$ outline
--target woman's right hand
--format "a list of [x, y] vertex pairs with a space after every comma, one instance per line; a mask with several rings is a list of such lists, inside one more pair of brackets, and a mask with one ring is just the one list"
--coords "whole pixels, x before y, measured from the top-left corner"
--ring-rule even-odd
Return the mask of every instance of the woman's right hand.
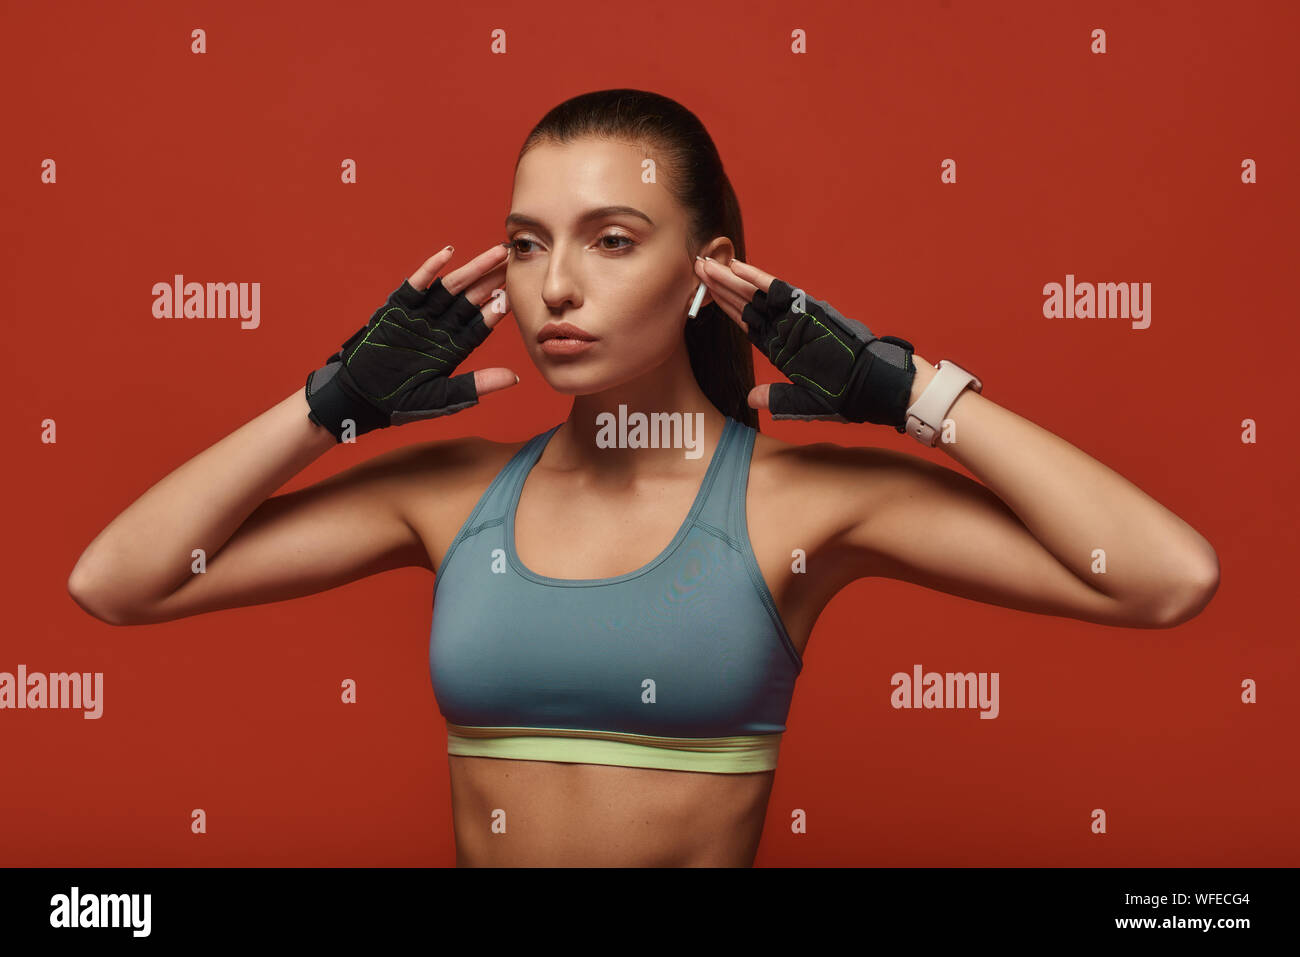
[[498, 367], [452, 376], [452, 372], [489, 334], [510, 309], [503, 292], [499, 300], [492, 293], [503, 286], [510, 251], [498, 244], [445, 277], [434, 278], [453, 255], [450, 245], [433, 256], [393, 292], [365, 325], [351, 336], [323, 367], [310, 373], [305, 387], [310, 419], [341, 442], [375, 429], [454, 413], [477, 403], [479, 396], [517, 384], [518, 378], [511, 370]]

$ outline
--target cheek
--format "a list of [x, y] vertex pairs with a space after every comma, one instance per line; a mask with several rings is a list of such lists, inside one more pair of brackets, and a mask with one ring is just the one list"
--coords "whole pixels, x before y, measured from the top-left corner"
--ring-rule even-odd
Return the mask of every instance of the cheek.
[[684, 321], [689, 302], [679, 307], [683, 287], [678, 273], [657, 263], [658, 268], [641, 270], [637, 276], [610, 276], [611, 281], [601, 289], [601, 300], [609, 304], [611, 314], [618, 317], [618, 328], [648, 333], [653, 331], [668, 335], [674, 334], [674, 328]]
[[659, 355], [670, 352], [681, 338], [686, 306], [677, 309], [675, 290], [650, 285], [623, 289], [610, 312], [617, 318], [611, 320], [608, 328], [633, 350], [642, 353], [649, 351]]

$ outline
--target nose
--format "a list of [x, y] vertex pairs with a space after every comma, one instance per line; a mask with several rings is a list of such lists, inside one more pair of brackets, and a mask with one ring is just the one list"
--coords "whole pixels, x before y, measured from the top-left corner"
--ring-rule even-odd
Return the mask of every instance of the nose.
[[581, 249], [559, 242], [552, 250], [549, 257], [548, 266], [542, 289], [542, 297], [550, 308], [557, 309], [567, 302], [575, 306], [580, 305], [581, 301], [578, 289], [578, 278], [581, 262], [576, 257], [581, 256]]

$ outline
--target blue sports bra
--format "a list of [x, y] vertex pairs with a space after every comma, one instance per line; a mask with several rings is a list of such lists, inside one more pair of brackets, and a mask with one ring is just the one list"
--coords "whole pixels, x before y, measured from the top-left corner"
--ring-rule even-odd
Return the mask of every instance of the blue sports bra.
[[448, 726], [448, 754], [726, 773], [773, 770], [802, 659], [792, 643], [756, 561], [747, 533], [745, 496], [756, 429], [727, 416], [724, 428], [690, 511], [671, 542], [657, 557], [635, 571], [603, 579], [558, 579], [536, 574], [522, 564], [515, 550], [514, 520], [525, 479], [559, 425], [529, 439], [494, 478], [453, 540], [436, 574], [429, 658], [435, 698]]

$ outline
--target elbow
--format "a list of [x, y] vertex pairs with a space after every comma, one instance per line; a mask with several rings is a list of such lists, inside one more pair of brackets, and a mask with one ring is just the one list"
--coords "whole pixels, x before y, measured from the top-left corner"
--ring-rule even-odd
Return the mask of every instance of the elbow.
[[67, 581], [68, 594], [77, 605], [89, 615], [109, 625], [122, 626], [132, 624], [130, 618], [103, 598], [102, 591], [98, 591], [85, 580], [85, 575], [74, 568]]
[[1195, 573], [1191, 574], [1183, 585], [1174, 591], [1164, 611], [1155, 624], [1158, 628], [1171, 628], [1182, 624], [1200, 614], [1213, 598], [1218, 588], [1220, 577], [1220, 569], [1217, 554], [1211, 549], [1206, 560]]

